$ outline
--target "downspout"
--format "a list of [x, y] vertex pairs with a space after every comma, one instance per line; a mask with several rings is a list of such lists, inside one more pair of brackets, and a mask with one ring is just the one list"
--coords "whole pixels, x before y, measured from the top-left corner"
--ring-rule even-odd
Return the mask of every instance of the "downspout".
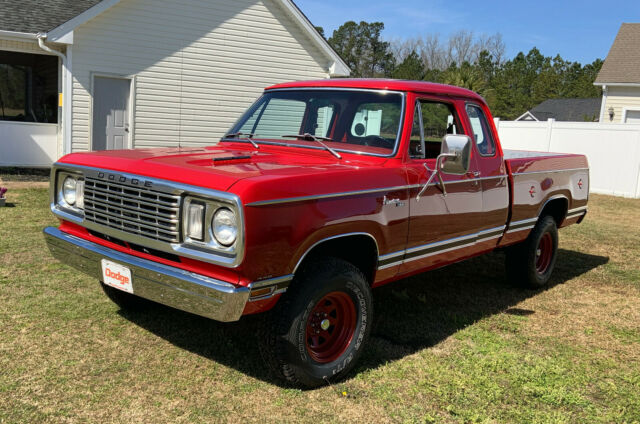
[[[63, 110], [61, 119], [62, 123], [63, 155], [67, 154], [71, 152], [70, 140], [70, 138], [67, 133], [69, 130], [65, 124], [67, 123], [66, 116], [69, 111], [66, 105], [68, 104], [67, 97], [71, 93], [65, 93], [64, 91], [65, 83], [63, 79], [62, 87], [63, 99], [63, 104], [62, 108]], [[46, 33], [39, 33], [35, 36], [37, 37], [38, 45], [42, 50], [57, 56], [62, 59], [62, 69], [67, 71], [67, 56], [61, 52], [55, 50], [44, 44], [44, 40], [48, 37]], [[65, 75], [63, 72], [63, 78]]]

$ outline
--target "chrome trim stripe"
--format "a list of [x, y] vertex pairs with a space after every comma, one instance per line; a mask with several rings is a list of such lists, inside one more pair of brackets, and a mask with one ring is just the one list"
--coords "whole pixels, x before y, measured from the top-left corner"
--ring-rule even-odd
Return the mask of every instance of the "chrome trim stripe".
[[[344, 192], [340, 192], [317, 195], [303, 196], [251, 202], [244, 205], [248, 207], [256, 207], [279, 204], [317, 200], [361, 195], [386, 192], [390, 191], [407, 190], [418, 188], [423, 188], [422, 184], [398, 186]], [[446, 185], [452, 184], [467, 183], [477, 181], [508, 178], [507, 174], [506, 175], [495, 176], [472, 178], [463, 180], [445, 181]], [[440, 184], [436, 182], [428, 184], [430, 186], [437, 186]]]
[[477, 238], [477, 233], [458, 237], [428, 244], [407, 249], [404, 254], [411, 254], [416, 252], [435, 248], [440, 246], [454, 244]]
[[131, 269], [134, 293], [141, 297], [179, 309], [220, 321], [236, 321], [241, 317], [249, 295], [249, 289], [216, 279], [138, 257], [99, 245], [63, 232], [53, 227], [46, 227], [43, 232], [46, 242], [53, 256], [63, 263], [70, 265], [94, 278], [98, 281], [102, 280], [101, 259], [108, 259]]
[[501, 237], [504, 233], [506, 226], [502, 226], [480, 231], [480, 232], [431, 243], [380, 256], [378, 263], [378, 270], [382, 270], [405, 263], [431, 256], [471, 246], [478, 243]]
[[248, 203], [244, 206], [251, 207], [257, 207], [269, 205], [308, 201], [341, 197], [355, 196], [359, 195], [377, 193], [402, 190], [418, 187], [420, 186], [416, 185], [399, 186], [364, 190], [344, 192], [340, 192], [327, 194], [306, 196], [294, 197], [269, 200]]
[[463, 244], [440, 250], [433, 251], [429, 252], [416, 256], [407, 257], [403, 263], [411, 262], [417, 260], [432, 256], [439, 254], [445, 253], [450, 251], [457, 250], [475, 245], [476, 241], [475, 240], [468, 243]]
[[249, 286], [252, 289], [264, 288], [270, 286], [275, 285], [279, 285], [282, 283], [288, 283], [294, 278], [294, 274], [290, 274], [288, 275], [262, 280], [252, 282]]
[[520, 226], [529, 223], [537, 221], [539, 219], [536, 217], [532, 218], [526, 219], [525, 220], [515, 221], [511, 222], [509, 226], [511, 228], [515, 226]]
[[590, 169], [588, 168], [574, 168], [572, 169], [553, 170], [539, 171], [530, 171], [513, 173], [514, 176], [525, 175], [534, 174], [538, 174], [559, 173], [563, 172], [582, 171], [587, 171]]
[[[248, 301], [251, 302], [268, 299], [279, 294], [285, 293], [294, 277], [293, 273], [284, 276], [267, 279], [254, 282], [249, 285], [250, 293]], [[272, 289], [268, 293], [255, 297], [251, 294], [255, 290], [264, 289], [268, 288]]]
[[374, 242], [376, 250], [376, 257], [379, 257], [379, 247], [376, 238], [371, 234], [363, 232], [354, 232], [352, 233], [342, 234], [325, 238], [316, 242], [310, 247], [304, 253], [300, 258], [294, 267], [293, 274], [295, 274], [303, 261], [308, 254], [317, 246], [324, 242], [336, 239], [341, 238], [352, 236], [366, 236], [371, 238]]
[[484, 230], [477, 233], [479, 235], [492, 234], [498, 232], [503, 232], [503, 230], [507, 227], [504, 225], [502, 226], [497, 227], [490, 229]]
[[586, 212], [588, 208], [587, 206], [582, 206], [584, 207], [580, 207], [572, 209], [568, 211], [567, 210], [567, 214], [572, 214], [578, 212], [584, 211]]
[[535, 227], [535, 225], [530, 225], [532, 226], [528, 226], [520, 228], [514, 228], [507, 231], [507, 234], [509, 234], [521, 231], [528, 230], [529, 230]]
[[379, 258], [379, 260], [383, 261], [386, 260], [399, 256], [403, 255], [405, 252], [405, 250], [400, 250], [402, 251], [399, 251], [383, 255], [382, 254]]
[[565, 218], [566, 219], [570, 219], [579, 217], [584, 216], [587, 212], [588, 211], [583, 211], [581, 212], [580, 212], [572, 214], [568, 214]]

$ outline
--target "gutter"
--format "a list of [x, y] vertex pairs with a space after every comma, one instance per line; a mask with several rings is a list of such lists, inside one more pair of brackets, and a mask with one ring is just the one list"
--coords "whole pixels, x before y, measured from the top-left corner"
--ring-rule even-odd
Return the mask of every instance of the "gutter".
[[[68, 106], [70, 103], [67, 97], [71, 95], [70, 91], [65, 89], [66, 84], [63, 82], [62, 90], [63, 100], [62, 109], [63, 107], [62, 118], [62, 127], [63, 149], [62, 154], [63, 156], [71, 152], [70, 121], [67, 117], [70, 117], [70, 109]], [[49, 53], [57, 56], [61, 59], [63, 72], [69, 69], [68, 64], [67, 56], [64, 54], [47, 46], [44, 41], [47, 37], [47, 33], [38, 33], [36, 36], [38, 44], [41, 49]]]
[[63, 67], [66, 67], [66, 55], [56, 50], [54, 50], [44, 44], [44, 40], [47, 38], [47, 34], [39, 33], [36, 36], [38, 43], [39, 47], [43, 50], [44, 50], [61, 58], [63, 63]]
[[31, 33], [18, 32], [12, 31], [0, 30], [0, 37], [5, 38], [26, 39], [30, 40], [34, 40], [37, 38], [37, 34]]

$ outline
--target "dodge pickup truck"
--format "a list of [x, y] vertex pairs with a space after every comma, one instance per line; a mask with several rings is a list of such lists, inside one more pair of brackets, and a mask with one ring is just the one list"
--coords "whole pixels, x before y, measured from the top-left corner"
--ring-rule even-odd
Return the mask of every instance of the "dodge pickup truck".
[[206, 147], [150, 149], [72, 153], [54, 164], [51, 175], [51, 208], [61, 225], [43, 230], [53, 256], [98, 280], [106, 295], [122, 308], [136, 308], [146, 299], [219, 321], [235, 321], [248, 314], [266, 313], [259, 334], [262, 355], [275, 374], [294, 385], [311, 388], [346, 376], [366, 345], [372, 326], [372, 288], [501, 248], [506, 252], [506, 274], [513, 283], [536, 289], [547, 285], [557, 257], [558, 228], [581, 222], [587, 213], [590, 171], [583, 155], [502, 150], [489, 108], [481, 96], [461, 88], [424, 82], [344, 79], [287, 83], [268, 88], [217, 144]]

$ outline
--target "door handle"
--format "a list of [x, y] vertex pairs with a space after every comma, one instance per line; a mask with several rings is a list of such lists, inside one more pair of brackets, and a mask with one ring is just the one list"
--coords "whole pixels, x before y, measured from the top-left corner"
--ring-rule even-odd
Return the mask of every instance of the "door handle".
[[466, 174], [469, 179], [473, 179], [472, 184], [472, 185], [476, 186], [479, 184], [478, 177], [480, 177], [481, 173], [478, 171], [470, 171]]
[[129, 131], [129, 125], [127, 124], [125, 124], [124, 131], [128, 133]]

